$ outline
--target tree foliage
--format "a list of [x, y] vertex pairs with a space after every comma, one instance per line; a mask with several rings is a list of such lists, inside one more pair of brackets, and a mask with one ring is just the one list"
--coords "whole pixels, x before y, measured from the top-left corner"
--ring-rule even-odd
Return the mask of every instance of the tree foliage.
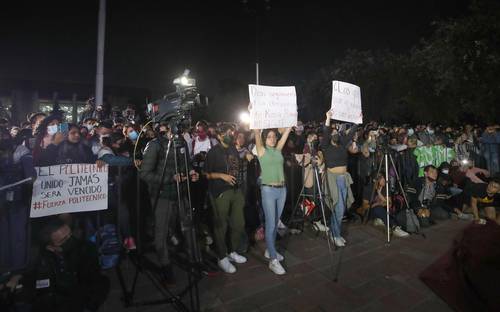
[[362, 51], [350, 50], [346, 52], [344, 57], [323, 68], [301, 88], [304, 95], [300, 102], [303, 108], [314, 106], [319, 109], [303, 109], [305, 119], [319, 118], [329, 107], [331, 95], [331, 80], [341, 80], [361, 86], [364, 118], [384, 121], [415, 122], [425, 121], [444, 122], [474, 121], [479, 122], [497, 122], [500, 111], [500, 7], [496, 2], [480, 1], [473, 3], [466, 16], [433, 23], [435, 30], [430, 38], [422, 40], [420, 44], [407, 53], [395, 54], [388, 51]]

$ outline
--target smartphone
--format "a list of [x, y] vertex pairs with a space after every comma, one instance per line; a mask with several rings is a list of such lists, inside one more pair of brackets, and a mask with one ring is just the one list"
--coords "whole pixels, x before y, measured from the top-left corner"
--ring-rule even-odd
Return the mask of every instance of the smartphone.
[[64, 133], [62, 134], [67, 134], [69, 130], [69, 128], [68, 123], [62, 123], [60, 124], [59, 125], [59, 132]]

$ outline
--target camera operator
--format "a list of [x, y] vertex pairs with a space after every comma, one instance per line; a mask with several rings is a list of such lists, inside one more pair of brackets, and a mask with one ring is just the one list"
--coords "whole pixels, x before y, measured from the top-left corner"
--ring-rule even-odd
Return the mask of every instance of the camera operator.
[[[219, 127], [216, 131], [219, 142], [220, 143], [211, 148], [207, 155], [205, 170], [209, 185], [209, 193], [212, 203], [214, 223], [214, 233], [218, 258], [218, 265], [225, 273], [232, 273], [236, 272], [236, 268], [230, 262], [244, 263], [248, 260], [236, 252], [236, 248], [240, 247], [240, 241], [244, 234], [245, 223], [243, 210], [245, 202], [245, 198], [241, 186], [243, 181], [239, 179], [240, 166], [239, 155], [234, 143], [234, 134], [235, 128], [231, 125], [226, 124]], [[228, 224], [230, 229], [231, 246], [227, 246], [225, 241]]]
[[[174, 234], [177, 216], [178, 202], [176, 182], [184, 182], [188, 179], [182, 173], [186, 171], [184, 167], [184, 160], [178, 155], [179, 174], [175, 172], [174, 149], [174, 137], [169, 126], [165, 124], [161, 124], [159, 128], [159, 137], [148, 142], [144, 151], [143, 160], [141, 165], [140, 176], [148, 185], [148, 187], [155, 218], [154, 235], [154, 243], [162, 271], [162, 278], [167, 285], [172, 285], [175, 281], [169, 256], [168, 245], [169, 237]], [[189, 174], [192, 182], [198, 181], [199, 175], [194, 170], [190, 170]], [[166, 164], [165, 173], [162, 181], [163, 168]]]
[[109, 279], [101, 274], [95, 245], [85, 240], [80, 240], [73, 236], [70, 227], [58, 218], [52, 218], [42, 229], [40, 233], [40, 248], [38, 258], [34, 261], [32, 270], [27, 273], [25, 278], [22, 282], [33, 301], [33, 311], [96, 311], [105, 300], [109, 291]]

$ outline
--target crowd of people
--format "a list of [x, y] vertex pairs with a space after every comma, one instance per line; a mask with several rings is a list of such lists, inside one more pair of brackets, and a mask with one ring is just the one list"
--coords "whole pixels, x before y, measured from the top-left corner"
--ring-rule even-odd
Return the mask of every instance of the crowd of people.
[[[327, 231], [332, 242], [340, 248], [349, 244], [342, 231], [343, 222], [369, 220], [376, 226], [389, 226], [393, 236], [405, 237], [439, 221], [452, 218], [480, 223], [500, 221], [498, 194], [500, 190], [500, 125], [471, 125], [455, 126], [426, 124], [414, 125], [388, 125], [374, 122], [358, 125], [334, 122], [327, 111], [324, 121], [298, 122], [297, 126], [283, 129], [250, 130], [245, 123], [193, 121], [191, 125], [161, 121], [155, 122], [139, 116], [131, 105], [120, 115], [106, 116], [101, 107], [93, 107], [90, 101], [78, 124], [67, 123], [59, 110], [49, 114], [34, 112], [21, 124], [15, 125], [6, 119], [0, 121], [0, 188], [28, 178], [36, 179], [35, 167], [63, 164], [94, 163], [99, 167], [109, 165], [109, 193], [124, 197], [109, 196], [108, 210], [97, 219], [94, 213], [60, 214], [52, 217], [29, 219], [32, 183], [19, 184], [0, 191], [0, 256], [1, 290], [15, 291], [22, 280], [34, 310], [95, 310], [104, 301], [109, 285], [100, 271], [98, 247], [95, 238], [101, 223], [115, 223], [120, 244], [128, 251], [136, 249], [136, 236], [143, 231], [154, 247], [163, 278], [167, 284], [175, 283], [170, 251], [184, 242], [178, 220], [184, 216], [179, 209], [186, 197], [188, 187], [199, 241], [213, 250], [219, 269], [227, 273], [236, 273], [238, 264], [246, 263], [245, 253], [255, 240], [265, 240], [265, 258], [269, 259], [269, 269], [277, 275], [287, 274], [275, 241], [297, 212], [318, 231]], [[318, 206], [321, 197], [325, 202], [326, 216], [317, 208], [311, 214], [305, 202]], [[389, 155], [389, 173], [385, 173], [384, 155]], [[312, 176], [317, 172], [320, 177], [319, 186]], [[141, 222], [134, 220], [140, 208]]]

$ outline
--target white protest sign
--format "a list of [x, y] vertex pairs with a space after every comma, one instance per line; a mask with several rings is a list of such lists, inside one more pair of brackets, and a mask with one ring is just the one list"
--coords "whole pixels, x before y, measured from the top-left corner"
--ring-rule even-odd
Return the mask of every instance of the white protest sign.
[[108, 203], [108, 165], [99, 168], [94, 164], [63, 164], [54, 166], [40, 167], [34, 167], [37, 173], [37, 177], [33, 185], [33, 189], [31, 205], [30, 217], [35, 218], [65, 213], [103, 210], [107, 209]]
[[249, 96], [251, 108], [250, 111], [250, 129], [260, 129], [279, 128], [292, 127], [297, 125], [297, 100], [295, 87], [279, 87], [255, 85], [249, 85]]
[[349, 83], [338, 81], [332, 81], [332, 101], [331, 105], [332, 115], [332, 119], [360, 124], [364, 121], [362, 121], [363, 115], [362, 117], [361, 95], [359, 86], [354, 85]]

